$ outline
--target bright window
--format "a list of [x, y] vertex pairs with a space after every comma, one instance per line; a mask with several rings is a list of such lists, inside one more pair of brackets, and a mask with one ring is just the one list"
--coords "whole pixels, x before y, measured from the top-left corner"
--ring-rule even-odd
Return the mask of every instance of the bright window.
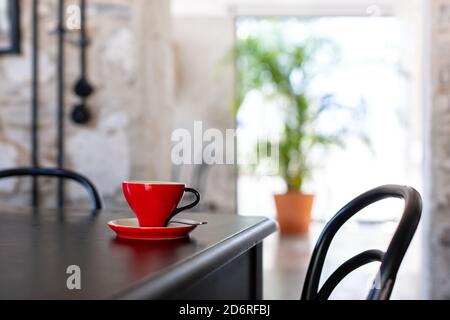
[[[370, 149], [359, 138], [348, 138], [344, 149], [332, 148], [325, 154], [315, 154], [315, 167], [311, 178], [305, 186], [305, 191], [317, 195], [313, 212], [315, 219], [327, 219], [348, 201], [363, 191], [379, 185], [391, 183], [413, 185], [420, 189], [420, 161], [414, 158], [422, 153], [416, 147], [421, 144], [413, 140], [411, 135], [410, 90], [410, 75], [402, 65], [402, 29], [400, 21], [394, 17], [342, 17], [286, 18], [269, 19], [242, 17], [236, 21], [236, 40], [254, 34], [269, 33], [275, 25], [281, 30], [285, 41], [300, 42], [307, 38], [326, 38], [338, 47], [339, 58], [315, 78], [311, 84], [310, 95], [318, 99], [332, 93], [334, 103], [351, 108], [363, 108], [365, 112], [359, 124], [370, 140]], [[252, 148], [254, 132], [266, 131], [268, 135], [281, 127], [282, 115], [276, 105], [264, 100], [256, 92], [247, 96], [237, 116], [239, 144], [243, 150]], [[238, 181], [238, 213], [274, 216], [275, 209], [272, 197], [273, 193], [286, 191], [282, 179], [275, 176], [256, 176], [240, 173]], [[393, 199], [373, 207], [362, 219], [383, 220], [397, 217], [402, 203]], [[321, 128], [325, 130], [336, 125], [346, 125], [346, 119], [330, 112], [321, 122]]]

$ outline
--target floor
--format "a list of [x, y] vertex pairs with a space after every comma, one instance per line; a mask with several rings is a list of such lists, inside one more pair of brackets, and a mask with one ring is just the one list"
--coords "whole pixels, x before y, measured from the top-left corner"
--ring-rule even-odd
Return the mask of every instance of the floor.
[[[277, 233], [270, 236], [264, 243], [264, 299], [299, 299], [304, 278], [313, 246], [325, 224], [316, 222], [311, 225], [310, 235], [302, 237], [282, 237]], [[377, 223], [355, 223], [350, 222], [339, 231], [331, 245], [325, 264], [321, 281], [347, 259], [367, 249], [378, 249], [385, 250], [395, 229], [396, 224], [391, 222]], [[418, 230], [404, 259], [400, 269], [391, 299], [422, 299], [420, 275], [421, 256], [420, 251], [420, 230]], [[370, 286], [379, 264], [372, 263], [357, 270], [342, 281], [329, 299], [364, 299]]]

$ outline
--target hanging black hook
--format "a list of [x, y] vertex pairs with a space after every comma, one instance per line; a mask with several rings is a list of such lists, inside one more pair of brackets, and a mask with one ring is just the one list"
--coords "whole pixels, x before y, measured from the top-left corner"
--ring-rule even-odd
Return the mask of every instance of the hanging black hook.
[[86, 32], [86, 5], [85, 0], [80, 0], [80, 44], [79, 42], [80, 50], [80, 78], [76, 82], [73, 89], [75, 94], [81, 98], [81, 102], [75, 105], [72, 111], [71, 116], [72, 120], [76, 123], [81, 124], [85, 124], [89, 122], [91, 115], [86, 103], [87, 97], [91, 95], [94, 91], [93, 87], [88, 80], [86, 75], [87, 71], [86, 50], [89, 43]]

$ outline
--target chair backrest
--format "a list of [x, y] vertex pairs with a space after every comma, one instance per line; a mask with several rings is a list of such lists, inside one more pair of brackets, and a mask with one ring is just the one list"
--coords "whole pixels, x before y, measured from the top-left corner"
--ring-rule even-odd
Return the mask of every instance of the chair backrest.
[[96, 189], [92, 182], [87, 178], [75, 172], [66, 169], [54, 168], [14, 168], [12, 169], [0, 170], [0, 179], [13, 177], [24, 176], [48, 176], [57, 177], [65, 179], [69, 179], [77, 182], [83, 186], [88, 192], [91, 198], [93, 208], [99, 211], [102, 207], [102, 203], [99, 194]]
[[[374, 261], [381, 262], [378, 272], [367, 297], [370, 300], [388, 300], [391, 294], [399, 267], [414, 235], [421, 216], [422, 208], [422, 201], [419, 193], [412, 187], [396, 185], [384, 185], [365, 192], [340, 209], [326, 225], [319, 238], [314, 249], [307, 272], [301, 298], [304, 300], [327, 299], [333, 290], [342, 279], [351, 272], [361, 266]], [[370, 204], [389, 197], [404, 198], [404, 207], [403, 214], [386, 252], [375, 250], [364, 251], [348, 260], [337, 269], [328, 279], [319, 291], [319, 282], [327, 252], [334, 236], [343, 224], [355, 214]]]

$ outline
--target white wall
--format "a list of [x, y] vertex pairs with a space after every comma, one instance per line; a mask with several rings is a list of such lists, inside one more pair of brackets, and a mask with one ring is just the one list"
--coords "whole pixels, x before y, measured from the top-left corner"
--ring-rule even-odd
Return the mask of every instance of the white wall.
[[[174, 125], [178, 128], [186, 128], [192, 132], [194, 120], [202, 120], [203, 130], [214, 128], [219, 129], [224, 135], [226, 129], [234, 129], [234, 117], [231, 111], [233, 98], [233, 74], [232, 61], [225, 61], [233, 46], [234, 38], [234, 23], [232, 17], [174, 17], [172, 26], [173, 30], [175, 77], [175, 100]], [[212, 165], [208, 171], [207, 188], [203, 196], [204, 203], [213, 204], [222, 212], [236, 212], [236, 167], [232, 165]], [[189, 176], [192, 166], [184, 166], [182, 174]]]

